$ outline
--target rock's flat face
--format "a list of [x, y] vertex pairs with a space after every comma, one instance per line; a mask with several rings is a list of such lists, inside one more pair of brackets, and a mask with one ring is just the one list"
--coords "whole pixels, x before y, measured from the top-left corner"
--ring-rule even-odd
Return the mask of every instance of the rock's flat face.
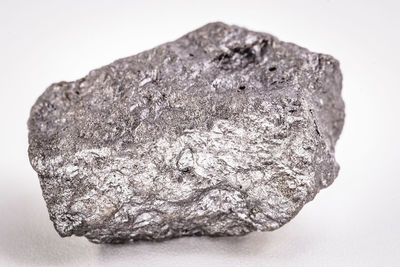
[[274, 230], [292, 219], [307, 202], [313, 199], [319, 190], [331, 184], [338, 173], [338, 166], [334, 158], [334, 147], [344, 124], [344, 106], [341, 96], [341, 75], [338, 62], [330, 56], [314, 53], [293, 44], [283, 42], [270, 35], [220, 23], [211, 23], [174, 41], [92, 71], [85, 77], [74, 82], [62, 82], [51, 85], [40, 97], [32, 108], [29, 123], [29, 154], [32, 166], [37, 172], [51, 219], [60, 236], [83, 235], [94, 242], [118, 242], [143, 239], [156, 240], [189, 235], [241, 235], [253, 231]]

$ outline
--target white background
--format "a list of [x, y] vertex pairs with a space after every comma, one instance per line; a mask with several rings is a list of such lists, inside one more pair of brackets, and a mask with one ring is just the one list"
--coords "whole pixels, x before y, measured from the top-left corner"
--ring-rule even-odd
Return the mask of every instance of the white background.
[[[400, 256], [400, 177], [399, 167], [400, 61], [400, 8], [396, 1], [249, 1], [146, 1], [0, 1], [0, 198], [0, 265], [32, 265], [105, 266], [120, 265], [143, 266], [399, 266]], [[273, 34], [283, 40], [293, 42], [315, 51], [331, 54], [340, 60], [344, 79], [343, 95], [346, 103], [346, 119], [343, 133], [338, 143], [336, 155], [341, 167], [339, 176], [332, 186], [320, 193], [313, 202], [306, 205], [296, 218], [279, 230], [269, 233], [253, 233], [244, 237], [222, 238], [184, 238], [158, 243], [141, 242], [125, 245], [95, 245], [80, 237], [60, 238], [50, 222], [36, 175], [29, 164], [27, 153], [27, 122], [30, 106], [49, 84], [63, 80], [74, 80], [84, 76], [92, 69], [174, 39], [206, 23], [217, 20]]]

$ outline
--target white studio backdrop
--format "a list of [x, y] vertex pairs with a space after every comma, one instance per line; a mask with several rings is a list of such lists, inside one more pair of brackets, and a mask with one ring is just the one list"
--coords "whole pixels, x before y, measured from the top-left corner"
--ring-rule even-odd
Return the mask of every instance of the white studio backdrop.
[[[400, 198], [399, 143], [400, 88], [399, 84], [400, 8], [398, 1], [251, 1], [17, 1], [1, 1], [0, 6], [0, 136], [0, 266], [116, 266], [368, 266], [396, 266], [400, 260]], [[53, 82], [75, 80], [87, 74], [91, 70], [174, 39], [211, 21], [221, 21], [273, 34], [282, 40], [296, 43], [313, 51], [330, 54], [340, 60], [344, 78], [343, 96], [346, 103], [346, 120], [342, 135], [337, 145], [336, 157], [341, 167], [339, 176], [332, 186], [320, 192], [315, 199], [304, 207], [297, 217], [279, 230], [269, 233], [253, 233], [244, 237], [222, 238], [184, 238], [158, 243], [144, 242], [115, 246], [91, 244], [84, 238], [73, 237], [63, 239], [58, 236], [49, 219], [36, 175], [29, 163], [27, 153], [27, 121], [30, 109], [37, 97]]]

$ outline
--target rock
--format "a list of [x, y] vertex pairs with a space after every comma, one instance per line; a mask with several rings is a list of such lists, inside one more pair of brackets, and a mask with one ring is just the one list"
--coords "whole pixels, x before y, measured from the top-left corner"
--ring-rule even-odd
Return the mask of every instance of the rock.
[[293, 218], [308, 201], [312, 200], [319, 190], [331, 184], [337, 175], [339, 168], [334, 158], [334, 147], [344, 124], [344, 105], [341, 95], [342, 78], [338, 61], [330, 56], [311, 52], [294, 44], [283, 42], [270, 35], [220, 23], [211, 23], [176, 40], [92, 71], [85, 77], [73, 82], [62, 82], [51, 85], [39, 98], [32, 108], [29, 121], [29, 155], [31, 163], [38, 175], [50, 216], [58, 233], [62, 236], [79, 235], [98, 243], [115, 243], [137, 240], [158, 240], [191, 235], [207, 235], [212, 236], [241, 235], [254, 231], [270, 231], [278, 228]]

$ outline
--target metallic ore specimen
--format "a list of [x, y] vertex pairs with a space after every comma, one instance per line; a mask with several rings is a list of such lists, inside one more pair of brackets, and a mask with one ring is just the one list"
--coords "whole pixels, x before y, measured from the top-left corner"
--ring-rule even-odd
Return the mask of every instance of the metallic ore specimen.
[[29, 153], [31, 164], [38, 174], [51, 219], [60, 236], [83, 235], [93, 242], [113, 243], [134, 240], [157, 240], [190, 235], [241, 235], [254, 231], [274, 230], [292, 219], [307, 202], [313, 199], [319, 190], [331, 184], [338, 173], [339, 168], [334, 158], [334, 147], [344, 124], [344, 104], [341, 97], [341, 74], [338, 61], [330, 56], [311, 52], [294, 44], [283, 42], [270, 35], [220, 23], [211, 23], [174, 41], [94, 70], [78, 81], [54, 83], [43, 93], [32, 108], [29, 121]]

